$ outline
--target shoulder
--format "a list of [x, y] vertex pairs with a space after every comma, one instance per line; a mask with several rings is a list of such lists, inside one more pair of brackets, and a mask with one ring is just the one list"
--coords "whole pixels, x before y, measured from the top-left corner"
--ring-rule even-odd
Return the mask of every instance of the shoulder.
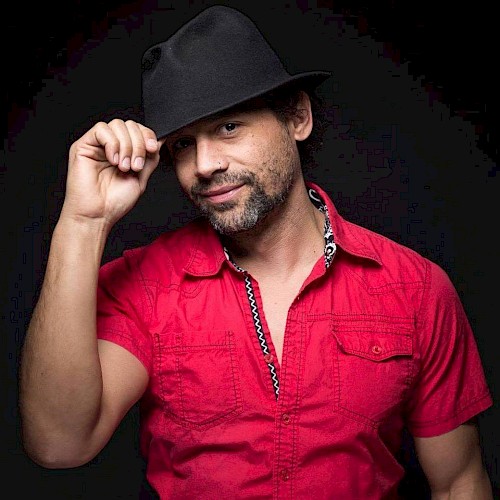
[[163, 232], [148, 244], [125, 250], [122, 255], [105, 263], [101, 267], [100, 274], [102, 278], [111, 274], [126, 274], [129, 279], [134, 277], [138, 279], [153, 276], [157, 277], [163, 273], [177, 269], [181, 270], [190, 260], [193, 253], [203, 241], [205, 235], [209, 233], [206, 223], [201, 219], [196, 219], [181, 227]]
[[348, 257], [353, 262], [361, 260], [363, 266], [375, 274], [378, 279], [382, 278], [394, 283], [412, 283], [429, 286], [448, 287], [451, 283], [445, 270], [438, 264], [411, 247], [372, 230], [344, 220], [343, 224], [343, 241], [341, 245]]

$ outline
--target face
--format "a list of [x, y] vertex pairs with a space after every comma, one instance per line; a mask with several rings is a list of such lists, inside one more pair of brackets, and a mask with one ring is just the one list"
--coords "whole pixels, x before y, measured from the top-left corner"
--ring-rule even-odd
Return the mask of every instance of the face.
[[184, 128], [167, 138], [166, 144], [173, 160], [177, 176], [182, 188], [202, 214], [207, 217], [215, 229], [223, 234], [229, 235], [253, 229], [286, 200], [295, 180], [301, 175], [300, 161], [297, 149], [293, 122], [286, 123], [279, 121], [275, 114], [266, 108], [238, 111], [210, 118]]

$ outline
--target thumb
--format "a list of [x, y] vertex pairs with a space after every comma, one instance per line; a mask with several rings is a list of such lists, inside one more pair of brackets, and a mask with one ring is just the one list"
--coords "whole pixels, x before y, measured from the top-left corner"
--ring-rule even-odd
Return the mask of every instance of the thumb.
[[138, 178], [141, 191], [141, 195], [145, 191], [148, 181], [152, 174], [156, 169], [159, 163], [160, 159], [159, 149], [154, 153], [147, 153], [146, 160], [143, 169], [138, 172]]

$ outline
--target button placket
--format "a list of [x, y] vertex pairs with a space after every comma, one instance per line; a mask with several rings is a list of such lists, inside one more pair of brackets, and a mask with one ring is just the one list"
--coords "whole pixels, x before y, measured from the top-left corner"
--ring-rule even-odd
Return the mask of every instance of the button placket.
[[280, 476], [281, 480], [286, 482], [287, 481], [290, 479], [290, 473], [289, 469], [285, 469], [287, 468], [280, 470]]
[[269, 353], [264, 355], [264, 359], [266, 363], [272, 363], [274, 360], [274, 356], [271, 354]]

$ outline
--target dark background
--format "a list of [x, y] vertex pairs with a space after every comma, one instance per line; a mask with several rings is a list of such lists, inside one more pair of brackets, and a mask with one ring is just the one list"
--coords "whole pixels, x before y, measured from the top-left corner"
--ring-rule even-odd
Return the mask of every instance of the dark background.
[[[499, 269], [497, 243], [498, 159], [499, 149], [496, 15], [484, 1], [444, 8], [436, 2], [233, 1], [123, 1], [66, 1], [56, 7], [46, 3], [10, 5], [3, 18], [3, 81], [6, 122], [0, 168], [2, 196], [2, 274], [5, 290], [2, 296], [2, 346], [6, 348], [1, 367], [5, 398], [1, 418], [5, 455], [2, 467], [15, 497], [63, 499], [151, 498], [143, 477], [143, 463], [137, 452], [137, 408], [132, 409], [105, 450], [86, 467], [56, 472], [40, 469], [24, 455], [20, 444], [17, 408], [17, 367], [24, 334], [42, 279], [51, 235], [63, 198], [68, 145], [96, 121], [119, 117], [140, 119], [140, 57], [146, 47], [171, 35], [179, 26], [208, 5], [225, 4], [239, 8], [253, 18], [292, 72], [320, 69], [331, 70], [335, 76], [319, 88], [332, 117], [326, 146], [317, 156], [318, 167], [308, 176], [329, 191], [343, 216], [417, 250], [443, 267], [449, 274], [462, 299], [472, 324], [495, 403], [479, 420], [485, 463], [499, 498], [499, 440], [495, 425], [499, 420], [499, 366], [496, 348]], [[193, 215], [169, 171], [163, 167], [154, 173], [147, 191], [134, 210], [117, 225], [110, 236], [104, 259], [116, 257], [126, 248], [145, 243], [164, 230], [179, 226]], [[409, 450], [410, 466], [405, 490], [408, 498], [425, 499], [427, 489]]]

